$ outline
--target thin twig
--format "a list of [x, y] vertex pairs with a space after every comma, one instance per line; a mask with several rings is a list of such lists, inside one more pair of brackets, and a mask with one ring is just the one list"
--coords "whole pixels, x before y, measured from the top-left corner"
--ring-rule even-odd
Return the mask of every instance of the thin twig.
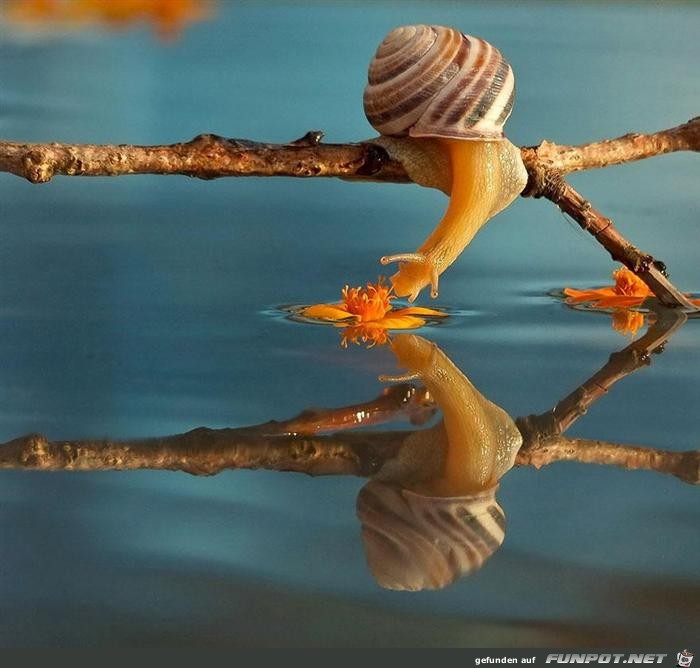
[[661, 353], [667, 343], [687, 321], [687, 316], [681, 311], [661, 308], [655, 312], [656, 320], [644, 334], [623, 349], [610, 355], [606, 364], [548, 411], [541, 414], [517, 418], [516, 423], [523, 436], [524, 444], [517, 456], [517, 465], [531, 465], [539, 468], [557, 461], [572, 461], [616, 466], [626, 469], [642, 469], [671, 474], [686, 482], [700, 485], [700, 451], [668, 451], [636, 445], [627, 445], [594, 439], [568, 438], [562, 435], [577, 420], [586, 413], [592, 404], [608, 393], [612, 386], [624, 378], [649, 365], [653, 354]]
[[337, 431], [380, 424], [406, 418], [412, 425], [422, 425], [429, 421], [437, 412], [437, 405], [426, 388], [407, 383], [400, 383], [386, 387], [374, 400], [338, 408], [328, 409], [320, 408], [303, 410], [297, 417], [282, 421], [270, 421], [250, 428], [259, 434], [267, 436], [288, 435], [312, 435], [332, 431]]
[[567, 431], [578, 418], [585, 414], [592, 404], [610, 391], [613, 385], [637, 371], [651, 365], [652, 355], [659, 354], [663, 351], [667, 343], [687, 321], [687, 316], [682, 312], [676, 310], [662, 311], [656, 313], [657, 321], [650, 326], [645, 333], [622, 350], [611, 354], [607, 363], [574, 391], [558, 403], [551, 412], [556, 428], [552, 435], [560, 435]]

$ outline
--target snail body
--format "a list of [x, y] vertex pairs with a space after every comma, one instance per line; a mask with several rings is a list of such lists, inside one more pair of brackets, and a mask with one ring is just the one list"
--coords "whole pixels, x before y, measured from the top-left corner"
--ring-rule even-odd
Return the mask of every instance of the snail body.
[[[419, 144], [427, 139], [444, 154], [449, 171], [447, 178], [450, 200], [446, 214], [435, 230], [415, 253], [403, 253], [384, 256], [381, 263], [401, 262], [400, 269], [391, 279], [396, 294], [414, 300], [425, 286], [430, 285], [432, 297], [437, 297], [439, 275], [453, 263], [479, 230], [490, 218], [510, 204], [525, 188], [527, 175], [518, 149], [503, 137], [503, 126], [512, 109], [514, 97], [514, 76], [510, 66], [497, 49], [485, 41], [446, 27], [418, 25], [396, 28], [384, 39], [370, 65], [364, 105], [368, 121], [385, 137], [404, 137]], [[401, 142], [389, 142], [387, 149], [401, 161], [415, 182], [436, 182], [435, 175], [421, 173], [434, 168], [427, 160], [415, 160], [409, 151], [402, 160]]]

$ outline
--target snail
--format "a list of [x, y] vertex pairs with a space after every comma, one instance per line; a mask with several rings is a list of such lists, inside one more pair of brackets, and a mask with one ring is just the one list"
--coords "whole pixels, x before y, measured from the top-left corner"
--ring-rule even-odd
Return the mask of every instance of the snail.
[[381, 586], [392, 589], [420, 590], [442, 588], [481, 567], [501, 545], [505, 536], [505, 515], [495, 498], [500, 478], [513, 466], [516, 454], [522, 444], [522, 437], [513, 420], [504, 410], [484, 397], [438, 347], [421, 337], [403, 334], [395, 337], [391, 345], [400, 365], [410, 371], [406, 376], [381, 378], [390, 381], [417, 378], [423, 382], [442, 411], [444, 417], [435, 427], [414, 432], [394, 460], [386, 463], [371, 482], [361, 490], [357, 503], [357, 513], [362, 525], [362, 535], [369, 566]]
[[449, 194], [450, 202], [445, 215], [433, 232], [416, 252], [387, 255], [381, 258], [381, 264], [400, 263], [399, 271], [391, 279], [396, 294], [414, 301], [425, 286], [430, 285], [432, 298], [437, 297], [439, 276], [453, 263], [485, 223], [509, 205], [523, 190], [528, 179], [519, 149], [503, 137], [503, 127], [512, 110], [514, 95], [514, 76], [510, 66], [497, 49], [483, 40], [443, 26], [414, 25], [395, 28], [381, 43], [369, 67], [368, 84], [364, 92], [364, 108], [368, 120], [381, 136], [371, 141], [382, 145], [392, 157], [400, 160], [414, 182], [441, 189]]

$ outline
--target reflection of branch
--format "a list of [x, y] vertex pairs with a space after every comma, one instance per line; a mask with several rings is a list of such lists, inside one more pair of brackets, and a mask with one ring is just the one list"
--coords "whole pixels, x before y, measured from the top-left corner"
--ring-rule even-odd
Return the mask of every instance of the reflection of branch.
[[525, 442], [540, 441], [563, 434], [578, 418], [585, 414], [591, 405], [607, 392], [615, 383], [636, 371], [649, 365], [651, 355], [662, 351], [663, 347], [686, 321], [687, 317], [682, 311], [659, 309], [657, 313], [657, 319], [643, 335], [622, 350], [611, 355], [608, 362], [598, 371], [557, 404], [553, 409], [540, 415], [518, 418], [517, 423], [525, 438]]
[[641, 469], [674, 475], [684, 481], [693, 484], [700, 484], [700, 451], [669, 451], [640, 446], [620, 444], [597, 440], [555, 437], [532, 446], [523, 447], [518, 454], [516, 465], [531, 465], [537, 468], [559, 461], [571, 461], [616, 466], [626, 469]]
[[[397, 461], [404, 477], [417, 479], [434, 472], [446, 455], [446, 439], [438, 437], [440, 425], [424, 431], [335, 432], [326, 436], [313, 435], [320, 431], [372, 424], [405, 418], [416, 424], [423, 424], [434, 412], [433, 400], [425, 389], [403, 384], [388, 388], [378, 397], [368, 402], [340, 408], [309, 410], [290, 420], [234, 429], [198, 429], [182, 434], [161, 438], [124, 441], [49, 441], [41, 435], [28, 435], [0, 445], [0, 469], [93, 470], [166, 469], [206, 475], [229, 469], [261, 469], [302, 472], [312, 475], [384, 475]], [[649, 355], [659, 351], [687, 319], [682, 312], [660, 309], [657, 320], [645, 334], [621, 351], [610, 356], [609, 362], [550, 411], [541, 415], [520, 418], [516, 421], [525, 442], [516, 457], [515, 465], [540, 467], [558, 461], [575, 461], [619, 466], [628, 469], [643, 469], [671, 474], [689, 483], [700, 484], [700, 451], [677, 452], [587, 439], [566, 438], [561, 434], [617, 381], [648, 364]]]
[[[292, 144], [268, 144], [204, 134], [184, 143], [152, 146], [0, 142], [0, 170], [23, 177], [34, 183], [45, 183], [57, 174], [72, 176], [115, 176], [129, 174], [178, 174], [207, 179], [230, 176], [340, 177], [346, 179], [405, 183], [411, 181], [401, 161], [391, 158], [385, 149], [370, 141], [358, 144], [320, 144], [323, 133], [314, 130]], [[561, 177], [567, 172], [607, 166], [681, 150], [700, 151], [700, 120], [694, 119], [683, 125], [649, 135], [634, 134], [580, 146], [566, 146], [543, 142], [540, 146], [520, 149], [530, 181], [522, 196], [543, 197], [549, 199], [595, 237], [611, 255], [639, 275], [664, 304], [697, 310], [665, 276], [662, 265], [627, 241], [614, 227], [611, 220], [596, 210]]]
[[672, 474], [686, 482], [700, 485], [700, 451], [689, 451], [681, 452], [660, 450], [642, 446], [626, 445], [598, 440], [567, 438], [561, 435], [617, 382], [634, 372], [649, 365], [651, 355], [662, 351], [665, 345], [687, 320], [687, 316], [682, 312], [661, 308], [656, 313], [657, 320], [645, 333], [621, 351], [612, 354], [605, 365], [549, 411], [542, 414], [518, 418], [517, 423], [525, 442], [518, 455], [517, 464], [539, 467], [558, 461], [574, 461], [618, 466], [627, 469], [643, 469]]
[[[181, 471], [197, 475], [210, 475], [229, 469], [259, 469], [298, 472], [314, 475], [351, 475], [369, 477], [378, 473], [384, 465], [412, 448], [411, 431], [366, 432], [333, 434], [326, 436], [284, 436], [264, 437], [251, 428], [218, 430], [199, 428], [186, 433], [163, 438], [125, 441], [49, 441], [41, 435], [25, 436], [0, 445], [0, 469], [55, 470], [87, 471], [148, 469]], [[642, 469], [672, 474], [689, 483], [700, 484], [700, 451], [674, 452], [593, 440], [554, 437], [540, 442], [528, 442], [517, 454], [515, 465], [540, 467], [559, 461], [569, 461], [613, 465], [628, 469]], [[444, 443], [436, 438], [434, 451], [405, 454], [418, 472], [425, 467], [434, 470], [433, 459], [443, 456]]]
[[186, 433], [161, 438], [124, 441], [48, 441], [44, 436], [36, 434], [22, 437], [0, 445], [0, 469], [71, 470], [81, 471], [151, 469], [182, 471], [199, 475], [211, 475], [227, 469], [262, 469], [299, 472], [315, 475], [373, 475], [386, 460], [392, 459], [411, 432], [346, 433], [329, 436], [263, 436], [254, 429], [217, 429], [199, 428]]
[[417, 387], [406, 382], [384, 388], [380, 395], [371, 401], [334, 409], [307, 409], [294, 418], [283, 421], [271, 421], [251, 428], [261, 435], [269, 436], [278, 435], [313, 435], [321, 432], [336, 431], [378, 424], [405, 418], [415, 425], [425, 424], [437, 411], [436, 405], [426, 387]]

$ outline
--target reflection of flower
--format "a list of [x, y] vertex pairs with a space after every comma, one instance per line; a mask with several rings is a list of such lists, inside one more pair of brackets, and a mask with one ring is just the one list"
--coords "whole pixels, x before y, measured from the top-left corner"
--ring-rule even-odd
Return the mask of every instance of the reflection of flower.
[[446, 317], [445, 312], [423, 307], [409, 307], [394, 309], [391, 303], [395, 298], [391, 287], [385, 286], [381, 277], [376, 284], [368, 283], [366, 288], [345, 286], [342, 291], [342, 301], [337, 303], [311, 305], [300, 310], [298, 315], [344, 328], [341, 344], [345, 347], [350, 343], [366, 343], [370, 346], [386, 344], [389, 339], [387, 330], [397, 330], [416, 329], [426, 324], [425, 317]]
[[627, 335], [634, 336], [640, 328], [644, 327], [645, 321], [645, 314], [637, 311], [618, 308], [614, 308], [612, 314], [612, 325], [613, 329], [623, 335]]
[[140, 21], [152, 22], [155, 30], [161, 39], [170, 40], [177, 38], [186, 24], [207, 17], [209, 4], [208, 0], [9, 0], [8, 18], [27, 23], [69, 24], [103, 23], [116, 28]]
[[[589, 304], [595, 308], [606, 309], [612, 309], [612, 325], [614, 329], [622, 334], [629, 334], [633, 336], [645, 324], [645, 314], [630, 309], [640, 306], [648, 298], [653, 296], [653, 292], [642, 280], [627, 268], [622, 267], [613, 273], [615, 285], [596, 289], [582, 290], [567, 288], [563, 290], [569, 304]], [[699, 305], [700, 300], [690, 300]]]

